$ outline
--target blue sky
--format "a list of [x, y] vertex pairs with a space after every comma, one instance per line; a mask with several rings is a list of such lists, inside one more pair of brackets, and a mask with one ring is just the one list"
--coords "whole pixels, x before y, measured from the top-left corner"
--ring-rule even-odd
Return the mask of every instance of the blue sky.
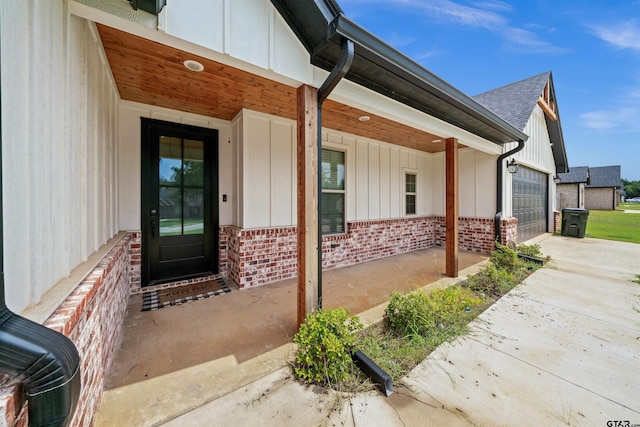
[[552, 70], [567, 153], [570, 166], [595, 166], [622, 165], [622, 179], [640, 180], [640, 0], [619, 1], [615, 0], [539, 0], [506, 2], [490, 0], [337, 0], [346, 16], [446, 81], [471, 96], [547, 71]]

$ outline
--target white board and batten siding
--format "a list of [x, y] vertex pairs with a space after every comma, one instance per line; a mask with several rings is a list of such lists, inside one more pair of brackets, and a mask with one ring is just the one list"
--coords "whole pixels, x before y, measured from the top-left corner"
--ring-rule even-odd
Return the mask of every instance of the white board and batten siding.
[[95, 26], [82, 19], [70, 15], [63, 1], [4, 2], [0, 3], [0, 26], [2, 45], [2, 118], [4, 246], [4, 265], [7, 303], [12, 310], [20, 312], [28, 306], [39, 302], [44, 294], [118, 232], [117, 162], [118, 96]]
[[[444, 153], [431, 154], [341, 132], [325, 129], [322, 134], [324, 148], [345, 152], [346, 184], [346, 221], [361, 221], [400, 218], [405, 217], [404, 197], [405, 173], [415, 173], [417, 178], [416, 216], [445, 215], [445, 176]], [[296, 225], [296, 122], [289, 120], [249, 110], [243, 110], [232, 122], [232, 141], [238, 141], [238, 209], [239, 215], [237, 225], [243, 228], [259, 228]], [[467, 148], [460, 151], [460, 216], [492, 218], [495, 213], [495, 156]]]
[[296, 184], [297, 180], [296, 149], [296, 121], [249, 110], [243, 108], [232, 121], [232, 141], [236, 142], [238, 179], [236, 192], [239, 194], [237, 208], [238, 215], [234, 223], [242, 228], [259, 228], [289, 226], [296, 224], [297, 208]]
[[[289, 120], [244, 109], [232, 122], [232, 133], [238, 142], [239, 176], [238, 188], [240, 203], [238, 210], [240, 214], [238, 225], [243, 228], [259, 228], [297, 225], [296, 122]], [[418, 173], [418, 188], [424, 189], [417, 197], [418, 215], [426, 215], [430, 209], [430, 198], [428, 188], [430, 184], [430, 155], [387, 144], [333, 131], [323, 131], [323, 147], [345, 152], [346, 184], [346, 221], [386, 219], [402, 217], [404, 195], [403, 191], [405, 170]]]
[[[463, 148], [459, 150], [458, 159], [459, 164], [458, 171], [459, 217], [468, 218], [493, 218], [495, 214], [496, 186], [496, 162], [497, 156], [469, 148]], [[445, 152], [433, 154], [433, 184], [431, 189], [433, 196], [433, 215], [440, 216], [446, 216], [446, 163]]]
[[[119, 161], [118, 167], [119, 185], [118, 193], [119, 201], [118, 219], [121, 230], [141, 230], [141, 117], [149, 118], [178, 124], [182, 124], [218, 130], [218, 144], [219, 220], [221, 225], [234, 224], [236, 202], [235, 183], [236, 170], [233, 144], [231, 138], [231, 122], [223, 120], [129, 101], [121, 101], [119, 110], [120, 120], [120, 128], [118, 145]], [[227, 195], [226, 202], [223, 202], [223, 195]]]
[[[283, 77], [306, 83], [312, 82], [313, 68], [310, 63], [308, 53], [269, 0], [214, 0], [208, 1], [170, 0], [163, 9], [159, 18], [161, 28], [169, 35], [198, 45], [254, 66], [250, 71], [265, 76], [264, 71], [269, 70]], [[220, 61], [226, 62], [223, 56]]]
[[[555, 184], [552, 177], [556, 175], [555, 162], [550, 142], [548, 129], [546, 124], [545, 113], [537, 104], [523, 131], [529, 137], [525, 144], [524, 149], [517, 153], [513, 156], [519, 164], [544, 173], [548, 175], [548, 205], [549, 209], [548, 216], [550, 225], [548, 227], [553, 227], [553, 212], [556, 208]], [[512, 194], [511, 175], [505, 172], [504, 186], [505, 202], [505, 212], [511, 215], [512, 209]], [[505, 144], [505, 152], [517, 147], [517, 143]]]

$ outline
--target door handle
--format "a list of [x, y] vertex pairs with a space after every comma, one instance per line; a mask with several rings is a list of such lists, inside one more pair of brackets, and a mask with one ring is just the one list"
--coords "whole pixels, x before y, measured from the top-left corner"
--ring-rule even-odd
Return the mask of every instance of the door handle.
[[155, 220], [151, 220], [151, 237], [154, 238], [156, 237], [156, 222]]

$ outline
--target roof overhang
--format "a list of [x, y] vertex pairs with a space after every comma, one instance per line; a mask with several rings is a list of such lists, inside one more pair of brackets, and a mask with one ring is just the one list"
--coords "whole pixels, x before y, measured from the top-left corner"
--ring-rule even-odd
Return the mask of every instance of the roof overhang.
[[300, 40], [310, 54], [312, 64], [329, 72], [341, 56], [341, 40], [346, 37], [355, 43], [355, 56], [350, 69], [345, 78], [371, 90], [472, 133], [496, 144], [502, 144], [515, 141], [525, 141], [528, 136], [491, 111], [398, 51], [371, 34], [345, 16], [334, 0], [270, 0]]
[[[555, 112], [556, 116], [555, 120], [545, 113], [545, 119], [549, 135], [550, 141], [552, 144], [552, 151], [557, 173], [565, 173], [569, 172], [568, 162], [561, 124], [560, 115], [557, 103], [556, 101]], [[552, 99], [557, 100], [552, 76], [550, 74], [549, 83]]]

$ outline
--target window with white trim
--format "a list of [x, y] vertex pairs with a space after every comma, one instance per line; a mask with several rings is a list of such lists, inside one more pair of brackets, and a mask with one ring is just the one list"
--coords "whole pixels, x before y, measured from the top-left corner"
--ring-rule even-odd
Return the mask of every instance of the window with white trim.
[[408, 172], [405, 175], [405, 215], [416, 215], [416, 173]]
[[345, 153], [341, 151], [326, 149], [322, 149], [321, 171], [322, 177], [321, 227], [323, 235], [344, 233], [346, 232], [345, 221]]

